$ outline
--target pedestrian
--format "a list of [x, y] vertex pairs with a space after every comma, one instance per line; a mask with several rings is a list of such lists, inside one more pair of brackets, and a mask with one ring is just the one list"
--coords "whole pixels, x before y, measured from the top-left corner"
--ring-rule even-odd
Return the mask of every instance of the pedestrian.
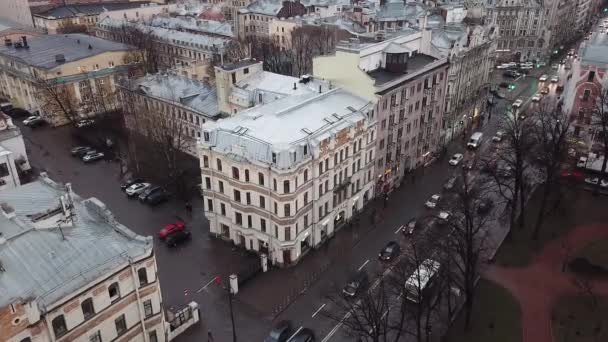
[[214, 341], [213, 336], [211, 330], [208, 330], [208, 342], [212, 342]]
[[192, 205], [188, 200], [185, 205], [185, 207], [188, 212], [192, 212]]

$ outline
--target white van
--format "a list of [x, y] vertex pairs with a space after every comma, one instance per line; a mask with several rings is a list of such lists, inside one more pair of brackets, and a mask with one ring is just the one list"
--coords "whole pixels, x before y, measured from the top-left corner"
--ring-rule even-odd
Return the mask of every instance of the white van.
[[478, 148], [480, 145], [482, 141], [483, 135], [481, 132], [476, 132], [474, 133], [473, 133], [468, 143], [467, 144], [467, 148], [474, 149]]

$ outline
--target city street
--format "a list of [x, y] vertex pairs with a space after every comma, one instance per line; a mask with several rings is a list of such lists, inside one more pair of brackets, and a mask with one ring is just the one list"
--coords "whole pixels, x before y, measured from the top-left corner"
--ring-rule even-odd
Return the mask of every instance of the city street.
[[[348, 341], [337, 324], [324, 314], [334, 309], [326, 296], [335, 295], [344, 286], [348, 277], [357, 270], [364, 270], [370, 275], [371, 283], [387, 269], [378, 261], [377, 254], [387, 242], [393, 240], [405, 247], [408, 238], [399, 232], [399, 227], [413, 217], [421, 217], [433, 213], [424, 207], [424, 203], [433, 193], [441, 193], [444, 182], [455, 172], [460, 172], [460, 167], [450, 167], [447, 162], [452, 153], [463, 152], [465, 141], [457, 139], [449, 145], [447, 154], [430, 165], [419, 170], [390, 195], [388, 207], [384, 209], [377, 203], [380, 220], [374, 229], [369, 218], [370, 210], [363, 214], [359, 225], [342, 229], [335, 237], [319, 250], [313, 251], [297, 266], [287, 269], [274, 269], [264, 274], [260, 274], [242, 286], [234, 302], [237, 336], [246, 335], [246, 341], [261, 341], [275, 321], [286, 319], [293, 322], [294, 330], [304, 326], [313, 329], [319, 341]], [[209, 326], [218, 341], [229, 341], [232, 336], [227, 294], [214, 280], [218, 274], [226, 285], [228, 275], [240, 268], [248, 259], [240, 249], [234, 251], [229, 244], [210, 239], [199, 199], [193, 202], [194, 211], [188, 212], [182, 203], [172, 201], [153, 208], [128, 199], [119, 187], [121, 180], [117, 163], [101, 161], [93, 164], [85, 164], [70, 155], [69, 150], [75, 144], [67, 127], [33, 129], [22, 127], [31, 164], [40, 171], [45, 171], [58, 182], [71, 182], [76, 192], [85, 197], [94, 196], [103, 201], [122, 223], [141, 235], [155, 235], [163, 225], [179, 220], [184, 221], [193, 233], [193, 241], [172, 251], [157, 240], [156, 249], [161, 284], [166, 308], [179, 307], [192, 300], [201, 304], [202, 323], [177, 341], [205, 341]], [[505, 92], [508, 98], [497, 102], [489, 122], [486, 115], [482, 128], [486, 141], [476, 154], [483, 154], [490, 144], [491, 136], [497, 131], [499, 119], [515, 99], [522, 98], [525, 106], [529, 105], [531, 97], [538, 91], [538, 77], [544, 73], [551, 75], [551, 68], [547, 66], [515, 81], [516, 87], [512, 92]], [[502, 81], [501, 71], [493, 74], [495, 84]], [[550, 92], [555, 95], [555, 84]]]

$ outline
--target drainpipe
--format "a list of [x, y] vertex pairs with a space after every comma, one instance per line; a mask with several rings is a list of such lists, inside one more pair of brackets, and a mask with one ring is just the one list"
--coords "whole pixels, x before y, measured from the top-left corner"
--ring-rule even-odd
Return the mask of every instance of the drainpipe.
[[[48, 334], [50, 338], [50, 342], [55, 342], [56, 340], [54, 332], [51, 328], [51, 322], [49, 321], [48, 312], [46, 312], [46, 306], [45, 308], [45, 312], [44, 317], [48, 333]], [[30, 303], [29, 305], [31, 305]]]
[[[213, 167], [213, 163], [214, 157], [213, 148], [211, 145], [209, 148], [210, 153], [209, 164], [209, 168], [211, 171], [211, 180], [213, 181], [215, 178], [215, 173]], [[213, 188], [214, 186], [212, 182], [210, 191], [211, 190], [214, 208], [213, 213], [216, 229], [218, 224], [217, 214], [215, 211], [215, 207], [217, 207], [215, 199], [215, 192]], [[220, 233], [216, 233], [215, 232], [216, 236], [221, 235], [221, 230]], [[204, 210], [204, 195], [203, 197], [203, 212]], [[210, 228], [210, 232], [211, 234], [211, 230]]]
[[137, 302], [138, 312], [139, 312], [140, 322], [142, 329], [144, 337], [144, 342], [149, 342], [149, 338], [145, 325], [144, 319], [144, 315], [142, 307], [141, 299], [139, 291], [139, 285], [136, 280], [136, 274], [134, 266], [131, 258], [129, 256], [129, 264], [132, 276]]
[[[272, 200], [273, 202], [272, 195], [272, 187], [271, 182], [272, 184], [271, 171], [271, 163], [269, 163], [268, 166], [268, 195], [269, 201], [268, 201], [271, 208], [269, 208], [267, 217], [268, 219], [269, 229], [273, 229], [272, 224], [273, 220], [272, 219], [272, 211], [273, 205]], [[275, 254], [270, 252], [273, 250], [273, 243], [274, 235], [272, 234], [267, 234], [270, 236], [268, 245], [269, 249], [268, 250], [269, 254], [271, 254], [271, 261], [274, 263]]]
[[311, 170], [311, 174], [313, 177], [313, 184], [311, 193], [312, 211], [311, 209], [312, 215], [312, 220], [311, 218], [312, 226], [311, 232], [312, 236], [312, 246], [309, 247], [316, 247], [315, 240], [315, 233], [316, 223], [314, 219], [316, 206], [315, 205], [315, 198], [314, 194], [315, 190], [318, 186], [319, 185], [314, 183], [316, 178], [319, 182], [320, 180], [320, 175], [316, 177], [314, 177], [315, 165], [315, 161], [314, 150], [313, 152], [311, 148], [312, 164]]

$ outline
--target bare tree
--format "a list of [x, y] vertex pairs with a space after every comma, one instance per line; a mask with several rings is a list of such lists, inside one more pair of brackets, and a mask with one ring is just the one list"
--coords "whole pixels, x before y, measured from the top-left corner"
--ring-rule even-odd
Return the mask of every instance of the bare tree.
[[[606, 83], [600, 91], [598, 95], [597, 100], [596, 107], [592, 115], [592, 125], [598, 134], [600, 138], [602, 143], [603, 155], [604, 156], [601, 171], [602, 176], [606, 173], [608, 164], [608, 83]], [[593, 140], [591, 143], [593, 144]]]
[[155, 73], [169, 66], [163, 60], [162, 50], [157, 41], [157, 37], [154, 34], [154, 28], [144, 23], [138, 24], [126, 23], [120, 27], [123, 42], [130, 44], [137, 48], [125, 56], [125, 63], [138, 63], [142, 68], [145, 73]]
[[335, 49], [337, 30], [326, 25], [320, 26], [307, 25], [294, 29], [291, 33], [291, 49], [289, 50], [293, 68], [292, 72], [294, 76], [298, 76], [312, 72], [312, 61], [315, 56], [326, 54]]
[[38, 91], [37, 96], [42, 109], [50, 119], [56, 122], [61, 122], [66, 119], [69, 122], [73, 122], [77, 120], [79, 116], [78, 114], [79, 102], [76, 97], [73, 87], [76, 86], [72, 83], [65, 83], [56, 78], [49, 79], [39, 78], [36, 81], [36, 87]]
[[236, 40], [229, 43], [221, 49], [217, 49], [207, 67], [207, 74], [211, 79], [215, 79], [215, 72], [214, 68], [223, 64], [235, 63], [241, 60], [251, 57], [250, 47], [248, 43], [244, 41], [236, 41]]
[[544, 105], [535, 115], [536, 125], [533, 127], [534, 131], [534, 148], [533, 152], [534, 156], [533, 160], [538, 167], [543, 183], [544, 181], [539, 211], [537, 215], [532, 237], [536, 241], [539, 237], [541, 226], [550, 210], [553, 206], [548, 205], [549, 200], [555, 195], [559, 193], [559, 178], [560, 166], [568, 152], [568, 139], [570, 132], [570, 127], [571, 121], [567, 115], [557, 108], [549, 105]]

